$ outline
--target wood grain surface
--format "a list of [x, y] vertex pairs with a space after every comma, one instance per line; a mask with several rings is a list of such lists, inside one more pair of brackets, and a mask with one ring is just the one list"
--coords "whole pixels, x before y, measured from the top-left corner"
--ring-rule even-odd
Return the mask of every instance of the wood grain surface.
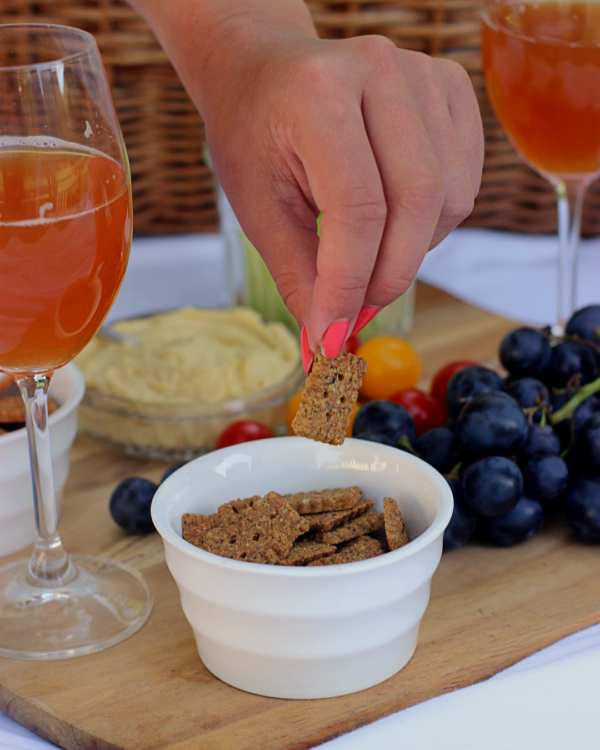
[[[564, 524], [549, 524], [531, 541], [513, 549], [499, 549], [473, 544], [444, 555], [433, 580], [430, 604], [423, 619], [416, 653], [407, 666], [391, 679], [369, 690], [340, 698], [306, 701], [270, 699], [242, 692], [219, 681], [206, 670], [197, 654], [193, 636], [180, 608], [177, 589], [166, 567], [159, 536], [128, 537], [112, 523], [108, 513], [108, 498], [117, 481], [135, 474], [158, 480], [166, 465], [159, 463], [142, 463], [108, 451], [78, 437], [72, 452], [72, 468], [65, 495], [61, 532], [69, 551], [110, 556], [129, 563], [143, 572], [155, 596], [155, 609], [148, 623], [129, 640], [97, 654], [65, 661], [41, 663], [0, 659], [0, 707], [12, 717], [67, 750], [298, 750], [309, 748], [403, 708], [481, 680], [569, 634], [600, 621], [600, 556], [598, 547], [578, 543]], [[452, 359], [472, 358], [492, 363], [501, 336], [515, 324], [480, 311], [421, 284], [417, 293], [417, 323], [411, 338], [424, 360], [424, 383], [439, 366]]]

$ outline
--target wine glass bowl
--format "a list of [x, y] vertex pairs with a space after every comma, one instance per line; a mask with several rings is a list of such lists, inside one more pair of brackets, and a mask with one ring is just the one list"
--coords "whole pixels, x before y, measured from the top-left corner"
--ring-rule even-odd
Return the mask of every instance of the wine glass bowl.
[[140, 574], [118, 562], [88, 557], [68, 558], [58, 534], [48, 430], [47, 391], [53, 371], [72, 360], [93, 337], [109, 311], [122, 283], [129, 255], [132, 228], [130, 175], [125, 148], [95, 38], [83, 31], [53, 25], [17, 24], [0, 27], [0, 308], [0, 371], [14, 377], [24, 397], [37, 530], [32, 559], [0, 568], [0, 656], [33, 659], [65, 658], [100, 650], [129, 636], [143, 624], [151, 612], [152, 596]]
[[592, 0], [537, 0], [521, 3], [486, 0], [482, 28], [482, 57], [488, 95], [497, 118], [509, 140], [523, 160], [553, 185], [558, 201], [559, 237], [557, 326], [562, 328], [575, 309], [577, 252], [580, 233], [582, 205], [587, 188], [600, 172], [600, 5]]

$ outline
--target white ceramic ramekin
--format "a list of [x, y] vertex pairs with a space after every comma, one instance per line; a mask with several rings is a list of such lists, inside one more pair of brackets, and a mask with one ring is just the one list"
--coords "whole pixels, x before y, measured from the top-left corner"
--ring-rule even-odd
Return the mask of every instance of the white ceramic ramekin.
[[[32, 486], [26, 430], [23, 428], [0, 436], [0, 557], [15, 553], [31, 545], [34, 541], [35, 525]], [[85, 386], [83, 375], [72, 362], [56, 372], [51, 381], [50, 394], [60, 406], [49, 418], [55, 489], [59, 506], [69, 471], [69, 452], [77, 431], [77, 407], [83, 397]]]
[[[441, 557], [443, 532], [450, 519], [453, 506], [451, 491], [442, 476], [424, 462], [395, 448], [350, 438], [340, 447], [327, 446], [302, 438], [287, 437], [253, 442], [217, 451], [190, 462], [160, 486], [152, 505], [153, 522], [163, 538], [167, 563], [180, 591], [183, 610], [193, 630], [201, 659], [212, 673], [231, 685], [253, 693], [280, 698], [324, 698], [356, 692], [386, 680], [403, 667], [415, 652], [420, 621], [428, 603], [431, 579]], [[403, 548], [366, 561], [336, 566], [310, 567], [282, 567], [248, 563], [221, 558], [194, 547], [181, 538], [181, 515], [187, 512], [212, 513], [222, 501], [275, 491], [279, 493], [358, 485], [380, 512], [384, 496], [397, 498], [413, 542]]]

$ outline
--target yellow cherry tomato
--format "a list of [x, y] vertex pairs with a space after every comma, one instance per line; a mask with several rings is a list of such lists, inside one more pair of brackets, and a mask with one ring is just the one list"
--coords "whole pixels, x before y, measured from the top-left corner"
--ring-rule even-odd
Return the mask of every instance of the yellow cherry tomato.
[[301, 399], [304, 388], [302, 387], [290, 400], [288, 404], [287, 413], [287, 422], [288, 430], [290, 435], [294, 435], [292, 428], [292, 423], [296, 415]]
[[398, 391], [415, 387], [420, 380], [422, 369], [420, 358], [413, 347], [406, 340], [390, 335], [373, 338], [360, 346], [356, 354], [367, 361], [368, 368], [363, 380], [361, 394], [370, 399], [387, 399]]

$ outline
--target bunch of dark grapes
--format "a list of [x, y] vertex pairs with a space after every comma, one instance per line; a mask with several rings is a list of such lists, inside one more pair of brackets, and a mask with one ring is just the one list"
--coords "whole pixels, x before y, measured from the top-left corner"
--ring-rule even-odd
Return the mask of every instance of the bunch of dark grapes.
[[368, 402], [358, 413], [353, 426], [353, 435], [395, 446], [418, 455], [445, 475], [454, 496], [454, 513], [444, 535], [444, 550], [460, 547], [475, 534], [497, 546], [512, 546], [533, 537], [547, 516], [562, 514], [578, 537], [587, 542], [600, 542], [600, 305], [586, 307], [573, 314], [562, 337], [553, 336], [549, 329], [519, 328], [504, 336], [498, 355], [507, 374], [504, 378], [489, 368], [478, 366], [463, 367], [449, 379], [445, 396], [449, 420], [445, 427], [432, 429], [416, 438], [411, 416], [401, 405], [387, 401]]

